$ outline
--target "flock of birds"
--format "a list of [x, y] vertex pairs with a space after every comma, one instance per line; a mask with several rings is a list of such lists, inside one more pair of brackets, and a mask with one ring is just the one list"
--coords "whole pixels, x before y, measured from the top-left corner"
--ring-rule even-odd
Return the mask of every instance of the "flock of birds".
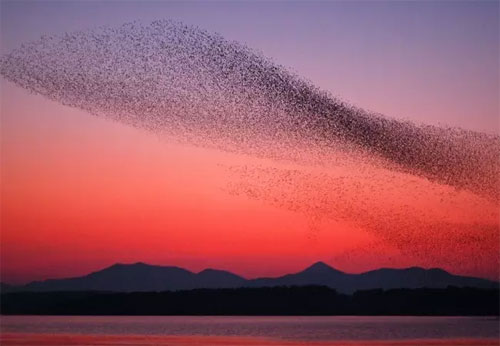
[[[186, 143], [293, 164], [295, 168], [235, 167], [230, 171], [237, 176], [230, 188], [231, 192], [267, 201], [275, 205], [317, 217], [353, 221], [402, 250], [421, 254], [440, 253], [445, 243], [464, 244], [464, 248], [479, 247], [478, 252], [490, 251], [498, 236], [498, 211], [500, 172], [500, 136], [459, 129], [424, 125], [394, 119], [360, 109], [335, 98], [248, 47], [195, 27], [163, 19], [149, 24], [131, 23], [115, 28], [101, 28], [55, 36], [45, 36], [36, 41], [24, 44], [0, 59], [0, 74], [25, 89], [66, 105]], [[408, 202], [401, 195], [418, 196], [434, 189], [440, 202], [460, 205], [466, 215], [477, 212], [466, 220], [455, 220], [450, 216], [428, 215], [429, 209], [415, 207], [424, 200]], [[376, 197], [385, 194], [385, 202]], [[446, 243], [439, 234], [447, 234]], [[314, 167], [322, 167], [320, 174]]]

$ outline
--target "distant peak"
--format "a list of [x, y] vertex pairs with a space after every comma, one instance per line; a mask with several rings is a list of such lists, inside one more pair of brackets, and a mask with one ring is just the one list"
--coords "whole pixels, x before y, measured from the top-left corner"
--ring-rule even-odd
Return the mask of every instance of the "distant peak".
[[319, 272], [332, 272], [330, 271], [340, 272], [327, 264], [321, 261], [319, 261], [306, 268], [305, 271], [312, 272], [310, 271]]
[[211, 268], [207, 268], [197, 272], [194, 272], [194, 273], [199, 275], [200, 274], [205, 274], [217, 272], [219, 271]]
[[117, 263], [111, 266], [112, 267], [122, 267], [139, 266], [144, 266], [149, 265], [143, 262], [136, 262], [134, 263]]
[[143, 262], [137, 262], [135, 263], [116, 263], [108, 267], [103, 269], [103, 270], [116, 269], [124, 269], [134, 267], [147, 267], [152, 266]]
[[330, 266], [325, 263], [321, 261], [317, 261], [319, 262], [316, 262], [309, 267], [313, 267], [324, 268], [326, 267], [327, 268], [331, 268]]
[[429, 271], [439, 273], [451, 274], [449, 272], [443, 269], [439, 268], [431, 268], [427, 270]]
[[225, 274], [230, 275], [237, 276], [237, 275], [229, 271], [216, 269], [210, 268], [208, 268], [203, 270], [197, 273], [202, 275], [207, 274]]
[[202, 270], [197, 274], [205, 273], [216, 272], [224, 272], [223, 270], [219, 270], [211, 268], [207, 268]]
[[149, 264], [142, 262], [137, 262], [135, 263], [131, 264], [134, 266], [150, 266]]

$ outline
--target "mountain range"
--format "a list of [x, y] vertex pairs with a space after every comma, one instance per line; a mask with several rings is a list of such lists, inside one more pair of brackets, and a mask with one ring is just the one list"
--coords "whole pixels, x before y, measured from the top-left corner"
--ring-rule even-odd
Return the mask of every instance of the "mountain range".
[[36, 281], [25, 285], [19, 286], [4, 284], [0, 286], [2, 292], [25, 291], [106, 291], [124, 292], [145, 291], [166, 291], [187, 290], [199, 288], [229, 288], [322, 285], [333, 288], [342, 293], [352, 293], [358, 290], [377, 289], [414, 288], [445, 288], [449, 286], [487, 288], [499, 288], [499, 282], [478, 278], [454, 275], [438, 268], [428, 269], [417, 267], [401, 269], [383, 268], [359, 274], [351, 274], [340, 271], [322, 262], [318, 262], [299, 272], [273, 278], [267, 278], [247, 279], [227, 271], [211, 269], [206, 269], [198, 273], [174, 266], [163, 266], [151, 265], [139, 262], [134, 264], [116, 264], [99, 271], [84, 276], [64, 279], [51, 279], [43, 281]]

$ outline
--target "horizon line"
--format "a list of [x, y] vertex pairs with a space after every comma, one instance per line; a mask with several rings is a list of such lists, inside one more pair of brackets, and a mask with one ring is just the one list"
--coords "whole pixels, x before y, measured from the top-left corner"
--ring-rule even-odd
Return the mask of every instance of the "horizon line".
[[22, 286], [36, 282], [43, 282], [53, 280], [62, 280], [79, 278], [86, 276], [117, 266], [127, 266], [142, 265], [154, 267], [173, 268], [184, 270], [196, 275], [208, 270], [227, 272], [247, 280], [264, 279], [274, 279], [293, 274], [297, 274], [318, 265], [322, 265], [346, 275], [359, 275], [381, 270], [400, 270], [421, 269], [426, 271], [439, 270], [451, 275], [456, 276], [481, 279], [490, 281], [500, 283], [500, 277], [493, 279], [476, 276], [463, 275], [454, 273], [439, 267], [409, 266], [411, 267], [381, 267], [359, 272], [346, 272], [338, 269], [323, 261], [316, 261], [302, 269], [297, 271], [290, 272], [279, 274], [276, 276], [263, 276], [247, 277], [226, 269], [220, 269], [209, 267], [196, 271], [175, 265], [153, 264], [140, 261], [127, 263], [117, 262], [86, 273], [78, 276], [71, 276], [55, 278], [54, 277], [37, 280], [26, 281], [22, 283], [11, 283], [1, 280], [1, 271], [0, 274], [0, 284], [12, 286]]

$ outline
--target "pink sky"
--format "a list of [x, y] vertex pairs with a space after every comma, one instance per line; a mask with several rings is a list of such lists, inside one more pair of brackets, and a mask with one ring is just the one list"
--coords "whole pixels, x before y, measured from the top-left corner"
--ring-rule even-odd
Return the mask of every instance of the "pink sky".
[[[402, 188], [369, 201], [393, 213], [402, 202], [409, 203], [418, 222], [440, 222], [457, 218], [466, 225], [478, 225], [479, 246], [467, 248], [457, 258], [453, 238], [439, 237], [440, 242], [452, 239], [439, 256], [423, 238], [417, 244], [430, 254], [427, 259], [399, 246], [397, 237], [389, 238], [375, 229], [369, 230], [349, 222], [340, 222], [326, 212], [311, 226], [311, 216], [304, 211], [315, 198], [306, 195], [292, 200], [300, 205], [295, 211], [265, 200], [229, 194], [227, 190], [232, 177], [227, 171], [227, 166], [260, 165], [279, 168], [280, 164], [251, 157], [171, 144], [148, 133], [94, 117], [82, 111], [66, 107], [27, 92], [2, 79], [1, 101], [1, 281], [17, 283], [40, 279], [81, 275], [118, 262], [146, 262], [154, 264], [177, 265], [196, 271], [209, 267], [226, 269], [249, 277], [275, 275], [298, 270], [320, 259], [347, 272], [359, 272], [380, 267], [437, 266], [458, 273], [498, 279], [498, 209], [490, 201], [419, 179], [414, 184], [425, 197], [405, 198], [413, 193]], [[145, 9], [132, 2], [114, 9], [111, 3], [78, 3], [68, 4], [27, 2], [22, 4], [2, 3], [2, 53], [6, 52], [25, 41], [38, 38], [42, 33], [57, 33], [106, 24], [114, 25], [134, 19], [148, 20], [166, 16], [201, 26], [252, 46], [326, 90], [364, 108], [421, 123], [443, 123], [498, 134], [498, 3], [390, 3], [370, 4], [362, 7], [345, 3], [261, 3], [256, 5], [224, 3], [203, 4], [153, 3]], [[286, 201], [288, 191], [277, 183], [270, 191], [281, 191]], [[416, 179], [402, 175], [394, 181], [402, 184]], [[445, 229], [443, 234], [453, 235], [454, 229]], [[328, 187], [318, 182], [321, 192]], [[484, 224], [497, 230], [483, 230]]]

